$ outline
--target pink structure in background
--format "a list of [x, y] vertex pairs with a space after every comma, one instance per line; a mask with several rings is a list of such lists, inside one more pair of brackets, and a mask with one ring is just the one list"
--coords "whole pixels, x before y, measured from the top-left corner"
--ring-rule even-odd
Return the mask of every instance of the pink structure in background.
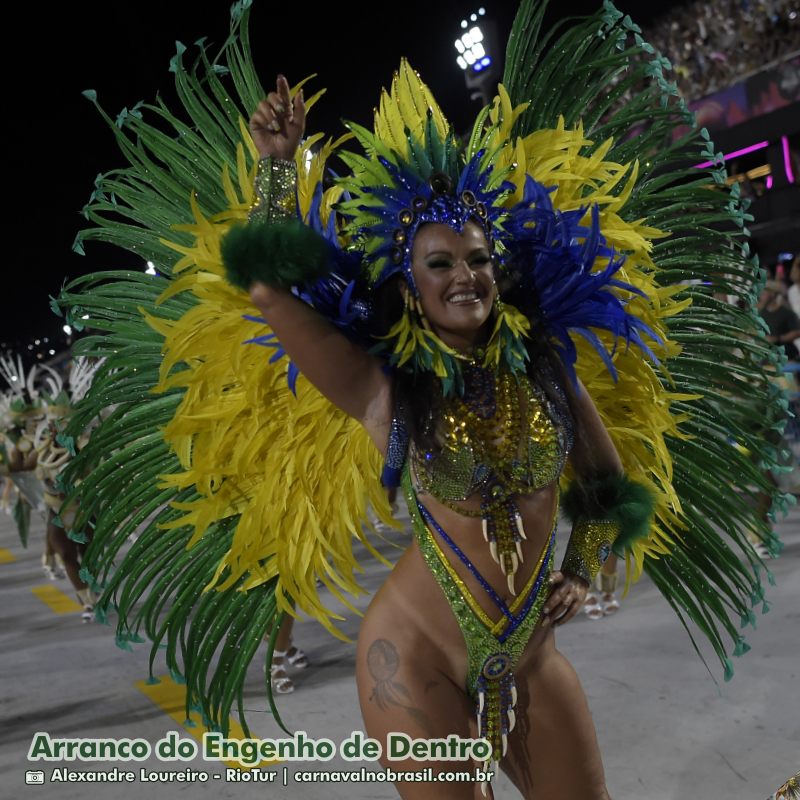
[[794, 183], [795, 180], [792, 169], [790, 155], [788, 137], [784, 135], [781, 139], [784, 161], [785, 172], [789, 183]]
[[[733, 158], [768, 147], [769, 143], [768, 141], [763, 141], [730, 153], [723, 156], [723, 160], [726, 161], [731, 158]], [[709, 167], [713, 165], [714, 161], [709, 161], [696, 165], [696, 168], [700, 169]], [[786, 147], [788, 148], [788, 139]]]

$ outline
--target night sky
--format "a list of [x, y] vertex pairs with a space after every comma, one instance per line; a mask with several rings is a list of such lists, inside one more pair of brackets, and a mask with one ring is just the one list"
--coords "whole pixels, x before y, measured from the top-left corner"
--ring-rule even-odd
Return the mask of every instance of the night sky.
[[[26, 57], [5, 65], [4, 78], [7, 189], [5, 239], [11, 245], [5, 271], [0, 347], [23, 350], [34, 337], [58, 337], [63, 322], [49, 312], [48, 295], [56, 295], [65, 279], [98, 270], [143, 266], [133, 255], [89, 241], [85, 257], [71, 252], [76, 233], [85, 223], [79, 212], [90, 196], [96, 174], [124, 165], [112, 135], [91, 103], [81, 96], [82, 90], [96, 89], [101, 106], [112, 116], [141, 100], [151, 102], [159, 91], [171, 104], [174, 100], [168, 66], [178, 39], [188, 46], [203, 36], [220, 45], [229, 30], [228, 2], [190, 3], [180, 0], [119, 0], [48, 6], [32, 3], [17, 7], [15, 28], [6, 28], [6, 39], [15, 36]], [[309, 116], [308, 132], [342, 133], [341, 117], [368, 124], [381, 87], [388, 84], [401, 56], [407, 56], [431, 88], [457, 131], [465, 128], [478, 110], [478, 102], [470, 100], [453, 46], [461, 18], [478, 9], [479, 3], [459, 0], [328, 3], [330, 11], [320, 12], [321, 2], [285, 3], [257, 0], [251, 16], [251, 36], [256, 63], [266, 86], [280, 70], [292, 81], [316, 71], [315, 88], [328, 87], [328, 93]], [[496, 22], [499, 40], [504, 44], [518, 3], [485, 0], [486, 16]], [[641, 4], [617, 3], [642, 24]], [[570, 13], [593, 10], [600, 1], [571, 3]], [[647, 3], [648, 16], [670, 3]], [[563, 13], [564, 3], [553, 7]]]

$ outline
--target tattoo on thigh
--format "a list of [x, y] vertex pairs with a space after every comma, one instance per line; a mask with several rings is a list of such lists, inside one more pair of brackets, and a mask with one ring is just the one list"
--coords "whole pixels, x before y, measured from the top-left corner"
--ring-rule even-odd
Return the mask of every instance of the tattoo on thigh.
[[404, 685], [395, 679], [400, 666], [400, 658], [396, 648], [391, 642], [385, 639], [376, 639], [370, 646], [367, 653], [367, 666], [370, 674], [376, 683], [369, 699], [376, 704], [381, 711], [387, 711], [392, 706], [403, 708], [427, 733], [432, 733], [433, 727], [427, 714], [421, 709], [412, 705], [410, 692]]

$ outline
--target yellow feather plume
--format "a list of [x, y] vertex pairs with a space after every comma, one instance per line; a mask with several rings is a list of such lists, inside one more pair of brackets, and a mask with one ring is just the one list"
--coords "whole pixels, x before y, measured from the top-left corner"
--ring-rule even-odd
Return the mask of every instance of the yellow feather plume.
[[[378, 479], [381, 458], [360, 426], [326, 401], [301, 375], [296, 397], [287, 390], [285, 359], [271, 365], [264, 348], [242, 343], [269, 330], [242, 317], [254, 313], [246, 294], [223, 281], [219, 242], [232, 224], [245, 218], [252, 199], [256, 152], [242, 120], [242, 144], [237, 148], [236, 175], [220, 175], [229, 208], [207, 219], [192, 197], [193, 224], [180, 227], [195, 236], [192, 247], [167, 242], [181, 256], [175, 268], [179, 275], [163, 298], [188, 291], [199, 301], [178, 321], [147, 317], [151, 325], [165, 336], [164, 360], [157, 391], [178, 386], [186, 390], [178, 412], [164, 432], [185, 470], [163, 480], [174, 487], [196, 486], [201, 498], [178, 506], [185, 513], [174, 525], [192, 525], [194, 542], [217, 520], [240, 515], [231, 548], [221, 561], [209, 589], [228, 586], [244, 575], [246, 589], [277, 577], [278, 607], [291, 613], [290, 599], [334, 633], [336, 614], [322, 605], [314, 583], [318, 576], [343, 603], [359, 592], [352, 549], [353, 538], [366, 542], [361, 525], [368, 501], [387, 522], [389, 507]], [[672, 542], [666, 530], [680, 530], [682, 508], [671, 485], [672, 464], [664, 437], [680, 437], [682, 417], [669, 411], [671, 403], [694, 398], [669, 393], [668, 360], [679, 352], [678, 345], [667, 340], [665, 320], [689, 304], [675, 298], [682, 287], [657, 285], [650, 253], [652, 239], [667, 235], [638, 221], [625, 220], [624, 209], [636, 180], [638, 165], [609, 162], [610, 139], [593, 149], [581, 126], [568, 131], [560, 118], [556, 127], [513, 140], [510, 131], [525, 106], [514, 107], [502, 86], [489, 112], [481, 143], [495, 167], [494, 180], [509, 179], [516, 189], [503, 200], [508, 206], [521, 199], [526, 174], [546, 186], [558, 186], [551, 196], [557, 210], [568, 211], [597, 204], [606, 241], [627, 258], [619, 277], [643, 291], [647, 299], [632, 298], [628, 308], [665, 340], [660, 369], [620, 345], [613, 355], [620, 377], [616, 385], [588, 344], [578, 340], [577, 373], [587, 387], [619, 451], [628, 475], [653, 489], [657, 497], [656, 519], [650, 539], [635, 545], [627, 571], [629, 580], [639, 578], [644, 558], [667, 554]], [[408, 158], [407, 130], [422, 143], [429, 115], [441, 139], [450, 128], [430, 92], [405, 60], [374, 114], [377, 139]], [[298, 197], [302, 217], [307, 216], [327, 158], [350, 136], [326, 142], [317, 154], [308, 155], [322, 137], [312, 137], [298, 153]], [[417, 347], [431, 352], [434, 371], [442, 377], [447, 373], [428, 330], [411, 323], [408, 310], [391, 331], [402, 364]], [[322, 219], [326, 222], [341, 190], [331, 188], [323, 194]], [[528, 332], [521, 320], [504, 317], [521, 337]], [[599, 334], [608, 347], [614, 346], [608, 335]]]
[[429, 89], [406, 60], [402, 59], [399, 70], [395, 74], [389, 91], [384, 90], [381, 95], [379, 108], [374, 113], [374, 130], [378, 139], [405, 158], [409, 156], [406, 129], [421, 143], [425, 143], [425, 126], [430, 112], [433, 123], [442, 140], [450, 127]]
[[[286, 358], [270, 365], [270, 350], [244, 341], [270, 332], [265, 325], [245, 320], [244, 315], [258, 315], [246, 293], [225, 282], [220, 255], [220, 241], [233, 223], [244, 221], [252, 201], [256, 161], [249, 135], [242, 124], [243, 143], [238, 147], [236, 183], [226, 172], [221, 176], [230, 207], [220, 214], [206, 219], [192, 197], [193, 224], [179, 227], [195, 236], [191, 248], [168, 242], [182, 256], [177, 267], [180, 274], [160, 299], [188, 291], [198, 302], [177, 321], [148, 316], [148, 322], [166, 338], [160, 381], [154, 392], [182, 386], [185, 391], [179, 408], [163, 434], [178, 456], [184, 472], [164, 477], [165, 486], [195, 487], [201, 498], [174, 506], [185, 513], [170, 526], [192, 525], [191, 548], [214, 522], [239, 514], [231, 548], [222, 558], [208, 590], [228, 587], [245, 575], [244, 591], [277, 577], [276, 597], [279, 609], [293, 614], [291, 602], [341, 637], [333, 622], [340, 617], [324, 606], [315, 587], [317, 576], [345, 606], [352, 608], [346, 597], [360, 594], [355, 574], [360, 570], [352, 551], [354, 538], [380, 558], [361, 529], [369, 503], [383, 521], [391, 523], [389, 504], [379, 481], [381, 457], [360, 425], [330, 404], [300, 375], [295, 396], [288, 390]], [[302, 214], [307, 215], [326, 160], [346, 137], [327, 143], [310, 158], [305, 153], [315, 139], [298, 152], [298, 189]], [[323, 221], [339, 193], [334, 188], [323, 195]]]

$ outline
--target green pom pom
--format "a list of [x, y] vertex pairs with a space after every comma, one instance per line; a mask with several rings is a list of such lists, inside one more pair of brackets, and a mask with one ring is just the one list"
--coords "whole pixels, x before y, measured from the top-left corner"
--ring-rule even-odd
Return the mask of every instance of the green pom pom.
[[283, 224], [253, 223], [232, 228], [221, 243], [221, 253], [229, 282], [245, 290], [255, 281], [260, 281], [270, 286], [286, 288], [323, 277], [331, 271], [332, 257], [332, 246], [319, 234], [298, 220], [294, 220]]

